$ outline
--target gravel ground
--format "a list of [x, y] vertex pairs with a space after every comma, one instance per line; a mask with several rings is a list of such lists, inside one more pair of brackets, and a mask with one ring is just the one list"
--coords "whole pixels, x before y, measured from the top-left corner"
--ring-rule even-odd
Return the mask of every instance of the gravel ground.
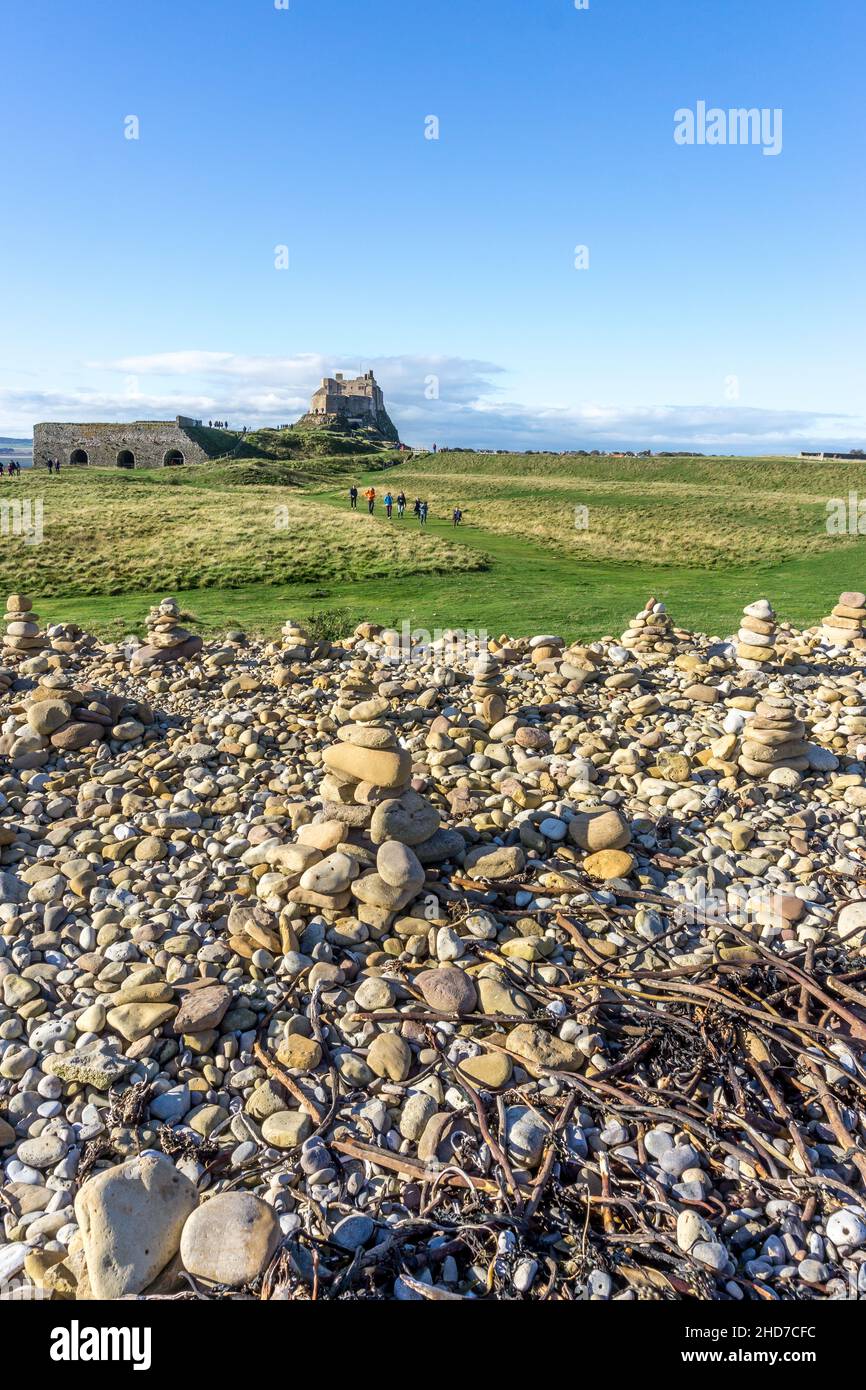
[[0, 1296], [330, 1299], [834, 1299], [866, 1293], [866, 1128], [866, 856], [862, 810], [866, 802], [866, 598], [850, 591], [813, 630], [793, 632], [763, 599], [745, 605], [743, 626], [725, 639], [684, 632], [653, 599], [618, 638], [568, 648], [553, 633], [467, 645], [459, 635], [407, 651], [396, 634], [365, 623], [336, 646], [312, 645], [301, 624], [287, 622], [281, 642], [263, 646], [236, 632], [203, 644], [182, 627], [172, 599], [150, 612], [147, 641], [106, 645], [69, 626], [45, 628], [23, 595], [8, 599], [0, 701]]

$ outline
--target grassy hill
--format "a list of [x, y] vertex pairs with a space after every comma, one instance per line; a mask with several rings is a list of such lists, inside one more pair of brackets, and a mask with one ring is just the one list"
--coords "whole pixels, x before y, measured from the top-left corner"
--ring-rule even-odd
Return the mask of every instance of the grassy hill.
[[462, 506], [467, 522], [498, 535], [531, 539], [579, 561], [633, 561], [652, 567], [679, 565], [694, 569], [722, 570], [741, 565], [762, 566], [840, 549], [840, 538], [826, 534], [827, 500], [866, 486], [866, 464], [849, 462], [713, 458], [585, 458], [544, 454], [502, 455], [459, 452], [425, 455], [395, 469], [388, 485], [427, 498], [436, 511]]
[[338, 423], [325, 422], [315, 426], [299, 424], [283, 429], [266, 428], [246, 433], [195, 426], [187, 427], [187, 433], [213, 458], [239, 459], [243, 458], [314, 463], [327, 458], [364, 459], [373, 467], [377, 461], [388, 462], [399, 456], [399, 450], [369, 430], [345, 428]]
[[[853, 462], [709, 458], [632, 459], [455, 453], [406, 457], [380, 446], [358, 449], [325, 430], [298, 444], [294, 431], [265, 431], [239, 438], [238, 455], [193, 467], [126, 472], [66, 469], [60, 480], [38, 479], [46, 513], [42, 546], [5, 534], [0, 549], [0, 584], [33, 593], [45, 619], [73, 619], [97, 628], [140, 627], [152, 599], [174, 591], [206, 631], [234, 624], [273, 633], [287, 616], [339, 609], [346, 624], [364, 617], [428, 628], [451, 626], [514, 633], [555, 629], [570, 637], [619, 633], [652, 592], [668, 602], [676, 621], [721, 635], [732, 632], [743, 604], [766, 594], [782, 616], [804, 625], [820, 620], [842, 589], [865, 587], [866, 538], [827, 534], [827, 501], [859, 491], [866, 467]], [[348, 511], [349, 481], [429, 499], [430, 525], [422, 532], [410, 514], [402, 522]], [[33, 485], [3, 479], [0, 500], [34, 493]], [[454, 532], [448, 519], [455, 503], [464, 508], [464, 526]]]
[[[0, 549], [0, 585], [8, 591], [20, 586], [47, 599], [179, 590], [217, 589], [313, 582], [329, 576], [342, 582], [370, 576], [390, 576], [478, 569], [484, 559], [439, 539], [419, 551], [414, 538], [381, 530], [369, 516], [336, 516], [310, 506], [293, 483], [293, 470], [283, 463], [242, 461], [177, 469], [133, 470], [66, 469], [59, 480], [39, 476], [39, 492], [43, 500], [43, 543], [34, 545], [10, 535]], [[0, 501], [30, 494], [24, 480], [2, 479]]]

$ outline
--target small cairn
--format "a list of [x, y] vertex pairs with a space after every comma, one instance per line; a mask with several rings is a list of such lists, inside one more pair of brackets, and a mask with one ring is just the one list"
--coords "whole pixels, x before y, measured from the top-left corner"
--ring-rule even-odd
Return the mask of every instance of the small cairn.
[[349, 721], [353, 718], [351, 711], [355, 706], [368, 700], [375, 695], [375, 689], [370, 672], [370, 662], [354, 656], [349, 665], [341, 676], [339, 692], [333, 714], [342, 721]]
[[866, 594], [856, 591], [846, 591], [841, 594], [837, 603], [830, 615], [822, 620], [820, 635], [822, 641], [835, 648], [846, 648], [854, 644], [861, 643], [864, 636], [864, 620], [866, 620]]
[[150, 609], [146, 622], [147, 630], [147, 642], [133, 651], [131, 666], [133, 671], [168, 662], [188, 659], [200, 651], [203, 645], [201, 637], [192, 634], [180, 625], [180, 608], [175, 598], [167, 597], [159, 604]]
[[74, 623], [51, 624], [46, 631], [46, 637], [50, 645], [51, 650], [64, 656], [88, 654], [92, 653], [95, 647], [95, 639]]
[[651, 597], [642, 611], [632, 618], [626, 631], [620, 639], [620, 644], [628, 650], [641, 654], [657, 652], [662, 655], [668, 652], [672, 643], [676, 641], [673, 625], [664, 604]]
[[404, 912], [423, 889], [426, 864], [440, 862], [466, 849], [459, 832], [439, 830], [439, 812], [411, 784], [412, 757], [381, 718], [388, 706], [382, 696], [358, 703], [349, 711], [350, 721], [339, 728], [338, 741], [324, 749], [323, 760], [326, 771], [320, 790], [325, 804], [317, 825], [301, 828], [300, 842], [323, 846], [334, 843], [334, 852], [310, 865], [290, 895], [290, 901], [341, 914], [355, 898], [359, 918], [374, 930], [387, 928], [395, 914]]
[[736, 656], [738, 665], [744, 670], [759, 671], [771, 665], [775, 659], [776, 616], [768, 600], [760, 599], [744, 608], [737, 637]]
[[3, 657], [16, 662], [35, 655], [43, 650], [45, 646], [44, 635], [40, 634], [38, 623], [38, 614], [33, 611], [32, 602], [28, 597], [20, 594], [11, 594], [7, 599], [5, 616], [6, 630], [3, 640]]
[[757, 705], [753, 716], [747, 723], [744, 730], [738, 762], [741, 769], [753, 778], [766, 779], [776, 768], [787, 768], [801, 773], [809, 768], [808, 749], [805, 739], [805, 725], [797, 716], [793, 699], [769, 692]]
[[530, 641], [531, 660], [534, 666], [548, 671], [555, 671], [557, 663], [562, 659], [562, 655], [565, 644], [562, 638], [548, 634], [533, 637]]
[[303, 626], [292, 619], [288, 619], [284, 624], [281, 630], [282, 648], [280, 655], [284, 658], [290, 660], [309, 661], [311, 653], [311, 640], [308, 632]]
[[148, 704], [90, 686], [76, 688], [67, 672], [55, 672], [43, 676], [22, 703], [13, 707], [12, 719], [0, 739], [0, 754], [8, 756], [15, 770], [42, 768], [56, 751], [64, 754], [76, 752], [96, 744], [129, 744], [142, 738], [155, 721], [155, 715]]
[[476, 702], [475, 712], [491, 726], [505, 717], [507, 707], [505, 699], [501, 691], [503, 680], [500, 661], [494, 653], [488, 652], [481, 655], [473, 664], [471, 693]]

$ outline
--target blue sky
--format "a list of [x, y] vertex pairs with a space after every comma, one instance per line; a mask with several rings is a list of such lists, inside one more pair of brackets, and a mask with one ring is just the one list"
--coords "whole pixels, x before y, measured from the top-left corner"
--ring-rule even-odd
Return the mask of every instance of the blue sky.
[[[323, 373], [374, 367], [404, 438], [412, 442], [507, 447], [670, 447], [767, 453], [825, 442], [864, 446], [864, 121], [861, 96], [866, 10], [861, 0], [591, 0], [583, 11], [570, 0], [295, 0], [137, 0], [0, 0], [3, 219], [0, 224], [0, 434], [26, 434], [37, 419], [159, 418], [181, 412], [251, 424], [294, 419]], [[782, 110], [782, 153], [767, 156], [759, 145], [677, 145], [675, 111], [707, 107]], [[288, 246], [289, 269], [275, 269], [275, 247]], [[589, 269], [575, 269], [575, 247], [588, 246]], [[139, 118], [139, 139], [125, 139], [126, 117]], [[427, 117], [439, 118], [439, 140], [425, 139]]]

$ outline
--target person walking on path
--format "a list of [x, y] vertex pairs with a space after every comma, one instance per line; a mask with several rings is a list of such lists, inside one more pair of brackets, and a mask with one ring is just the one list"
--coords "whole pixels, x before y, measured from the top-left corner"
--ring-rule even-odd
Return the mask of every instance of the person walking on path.
[[406, 499], [404, 492], [401, 490], [397, 498], [397, 509], [398, 519], [402, 519], [405, 513]]
[[428, 502], [425, 500], [420, 503], [419, 516], [419, 522], [421, 526], [426, 526], [428, 513]]
[[384, 502], [387, 518], [391, 520], [393, 507], [393, 496], [389, 490], [384, 497]]
[[53, 471], [53, 459], [49, 458], [47, 461], [47, 469], [50, 476]]
[[358, 490], [357, 486], [353, 484], [350, 488], [349, 492], [350, 506], [352, 510], [357, 510]]
[[452, 514], [452, 523], [455, 528], [459, 526], [462, 520], [462, 511], [459, 507], [455, 507]]
[[413, 506], [413, 512], [416, 517], [420, 517], [421, 503], [420, 499], [416, 497]]
[[374, 512], [376, 495], [376, 491], [374, 487], [370, 487], [366, 492], [365, 495], [368, 505], [368, 511], [371, 516]]

